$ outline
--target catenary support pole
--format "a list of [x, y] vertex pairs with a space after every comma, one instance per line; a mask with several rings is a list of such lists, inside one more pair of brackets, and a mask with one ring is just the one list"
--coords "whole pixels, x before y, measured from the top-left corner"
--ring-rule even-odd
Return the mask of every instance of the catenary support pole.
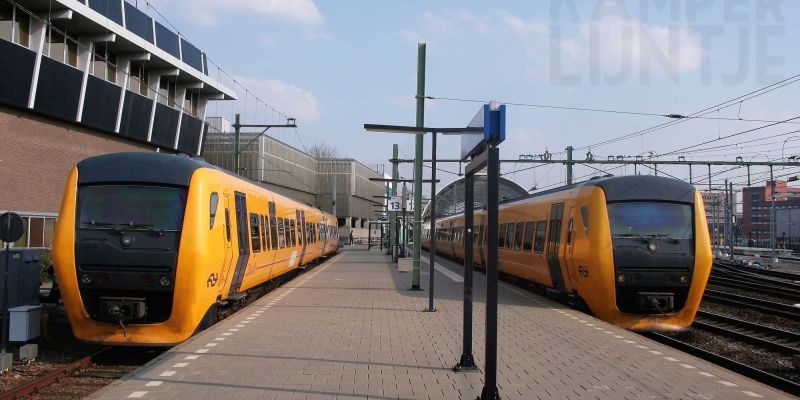
[[734, 219], [735, 209], [736, 205], [735, 198], [736, 200], [735, 194], [733, 188], [733, 183], [730, 181], [728, 189], [729, 219], [728, 217], [730, 229], [729, 238], [729, 249], [730, 259], [733, 260], [734, 258], [734, 244], [735, 240]]
[[239, 150], [240, 144], [240, 131], [241, 127], [240, 120], [240, 113], [235, 114], [234, 133], [234, 163], [235, 173], [238, 174], [240, 173], [240, 154]]
[[434, 306], [434, 294], [436, 246], [436, 204], [436, 132], [431, 132], [431, 147], [432, 151], [431, 164], [431, 188], [430, 205], [429, 207], [431, 212], [430, 227], [431, 236], [429, 258], [429, 305], [426, 312], [434, 312], [437, 310]]
[[573, 182], [573, 162], [572, 164], [573, 156], [573, 146], [567, 146], [566, 149], [568, 162], [566, 164], [567, 170], [566, 181], [566, 185], [571, 185]]
[[777, 262], [776, 243], [776, 210], [775, 203], [776, 183], [774, 179], [773, 170], [772, 166], [770, 166], [770, 171], [771, 191], [770, 195], [771, 199], [770, 224], [770, 237], [772, 253], [773, 262]]
[[499, 201], [498, 197], [499, 187], [499, 149], [491, 144], [488, 149], [487, 182], [487, 224], [488, 228], [486, 278], [487, 282], [486, 313], [485, 364], [484, 385], [481, 396], [481, 400], [495, 400], [500, 398], [497, 383], [497, 345], [498, 279], [499, 256], [498, 241]]
[[462, 354], [459, 361], [454, 368], [455, 371], [469, 370], [477, 370], [477, 366], [475, 363], [472, 348], [473, 278], [473, 249], [475, 240], [474, 221], [474, 173], [471, 171], [465, 175], [464, 182], [465, 193], [464, 208], [464, 225], [465, 229], [464, 246], [465, 251], [464, 256], [464, 277], [463, 300], [463, 337]]
[[[420, 281], [421, 228], [422, 208], [423, 153], [424, 135], [421, 133], [416, 135], [415, 142], [414, 179], [413, 232], [413, 258], [412, 281], [411, 290], [421, 290]], [[425, 85], [425, 67], [426, 43], [419, 43], [418, 48], [417, 83], [416, 106], [416, 127], [420, 128], [424, 126], [424, 107]]]

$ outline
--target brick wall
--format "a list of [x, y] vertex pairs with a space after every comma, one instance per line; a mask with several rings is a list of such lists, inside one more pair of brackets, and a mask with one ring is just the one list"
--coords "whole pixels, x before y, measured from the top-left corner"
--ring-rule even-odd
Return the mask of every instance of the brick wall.
[[27, 112], [0, 105], [0, 210], [9, 210], [21, 212], [34, 212], [53, 213], [58, 211], [68, 173], [77, 162], [88, 157], [101, 154], [124, 151], [147, 151], [154, 149], [150, 146], [132, 142], [71, 124], [57, 121]]

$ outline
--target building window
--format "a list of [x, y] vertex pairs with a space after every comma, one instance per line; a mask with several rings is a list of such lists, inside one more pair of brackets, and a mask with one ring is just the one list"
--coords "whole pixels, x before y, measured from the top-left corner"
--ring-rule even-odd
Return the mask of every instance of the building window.
[[185, 112], [194, 116], [197, 118], [198, 114], [199, 92], [192, 92], [187, 90], [185, 95], [184, 112]]
[[77, 41], [69, 36], [64, 34], [64, 30], [50, 26], [48, 26], [47, 29], [46, 44], [44, 48], [44, 54], [50, 58], [77, 68]]
[[163, 104], [167, 105], [170, 107], [175, 107], [176, 82], [166, 77], [162, 77], [160, 81], [158, 101]]
[[93, 57], [93, 61], [90, 67], [90, 73], [95, 76], [113, 83], [116, 83], [116, 63], [117, 61], [116, 54], [108, 50], [105, 44], [99, 43], [94, 44]]
[[29, 38], [30, 34], [29, 30], [30, 18], [28, 14], [12, 5], [4, 1], [0, 6], [0, 38], [27, 47], [29, 46]]
[[130, 69], [130, 73], [128, 79], [128, 87], [130, 91], [141, 95], [147, 97], [149, 92], [148, 89], [149, 82], [148, 77], [149, 72], [148, 71], [141, 62], [131, 62]]

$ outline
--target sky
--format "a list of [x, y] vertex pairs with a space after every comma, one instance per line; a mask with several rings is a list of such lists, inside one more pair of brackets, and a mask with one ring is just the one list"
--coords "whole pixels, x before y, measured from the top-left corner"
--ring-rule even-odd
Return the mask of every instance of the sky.
[[[656, 155], [661, 159], [733, 160], [738, 154], [745, 159], [774, 160], [800, 153], [800, 131], [799, 119], [723, 139], [730, 135], [771, 124], [744, 120], [779, 121], [800, 116], [800, 82], [782, 86], [751, 99], [712, 109], [701, 118], [681, 121], [673, 126], [604, 145], [598, 143], [673, 120], [662, 115], [693, 113], [800, 74], [800, 2], [788, 0], [647, 0], [625, 1], [561, 0], [487, 2], [483, 1], [229, 0], [156, 0], [150, 3], [228, 75], [216, 71], [219, 80], [236, 91], [240, 100], [211, 104], [206, 115], [231, 117], [238, 110], [247, 123], [282, 123], [285, 115], [297, 118], [298, 129], [273, 129], [269, 134], [300, 149], [323, 141], [336, 147], [340, 155], [354, 158], [367, 165], [388, 164], [392, 143], [399, 143], [401, 158], [414, 158], [414, 138], [408, 135], [365, 133], [363, 123], [414, 125], [418, 43], [427, 43], [426, 94], [432, 97], [621, 111], [656, 115], [609, 113], [507, 105], [507, 140], [500, 145], [501, 159], [517, 159], [520, 155], [550, 153], [560, 160], [567, 145], [576, 147], [575, 158], [619, 156]], [[425, 125], [433, 127], [464, 127], [480, 108], [480, 102], [435, 99], [425, 102]], [[508, 163], [501, 168], [505, 176], [527, 189], [557, 186], [564, 183], [566, 169], [558, 164], [514, 172], [529, 165]], [[582, 179], [601, 174], [654, 173], [648, 169], [601, 167], [603, 172], [576, 165], [575, 176]], [[457, 136], [438, 139], [438, 158], [458, 158], [460, 146]], [[743, 168], [713, 176], [715, 186], [727, 177], [738, 184], [746, 182]], [[659, 167], [660, 172], [688, 180], [688, 167]], [[753, 181], [765, 178], [766, 169], [753, 168]], [[437, 176], [446, 183], [458, 176], [442, 171]], [[692, 177], [701, 179], [708, 169], [696, 166]], [[442, 164], [441, 169], [457, 173], [458, 164]], [[681, 154], [672, 151], [708, 141]], [[410, 165], [402, 166], [401, 175], [411, 177]], [[777, 171], [776, 175], [792, 174], [797, 168]], [[426, 139], [425, 151], [428, 158], [430, 145]]]

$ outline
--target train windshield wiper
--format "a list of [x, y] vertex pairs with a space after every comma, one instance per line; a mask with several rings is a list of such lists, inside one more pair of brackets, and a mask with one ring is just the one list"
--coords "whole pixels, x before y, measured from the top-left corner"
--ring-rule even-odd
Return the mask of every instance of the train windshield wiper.
[[163, 229], [159, 229], [152, 227], [155, 225], [149, 224], [143, 224], [131, 222], [127, 225], [136, 230], [140, 230], [147, 231], [155, 233], [160, 236], [163, 236], [164, 232], [164, 230]]
[[625, 233], [618, 235], [619, 237], [632, 238], [636, 238], [649, 243], [650, 240], [646, 237], [640, 234], [634, 233]]
[[669, 240], [675, 243], [679, 243], [678, 239], [675, 238], [670, 235], [666, 234], [653, 234], [651, 235], [647, 235], [654, 238], [661, 238]]
[[82, 222], [82, 224], [100, 228], [108, 228], [116, 232], [122, 232], [123, 225], [114, 223], [102, 222], [95, 220], [87, 221]]

